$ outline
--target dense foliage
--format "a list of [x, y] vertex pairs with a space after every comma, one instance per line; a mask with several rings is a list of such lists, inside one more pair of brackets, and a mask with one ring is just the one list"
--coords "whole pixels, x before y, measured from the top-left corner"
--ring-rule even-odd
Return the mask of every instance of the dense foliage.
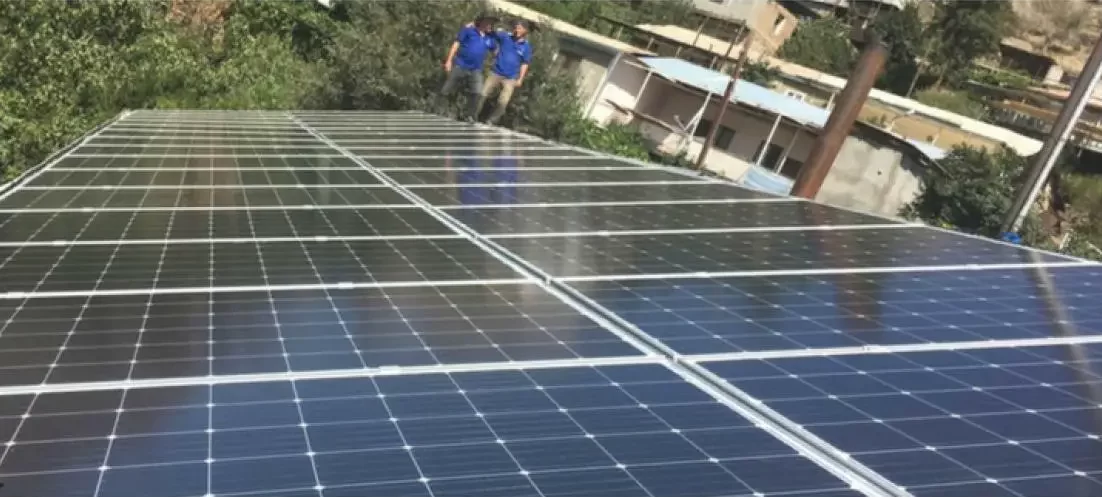
[[914, 218], [921, 218], [932, 224], [952, 226], [970, 232], [991, 236], [997, 236], [1002, 218], [1009, 209], [1014, 193], [1014, 188], [1026, 167], [1026, 160], [1009, 149], [1004, 148], [991, 152], [981, 148], [958, 146], [953, 149], [948, 156], [939, 161], [940, 168], [934, 168], [928, 171], [923, 190], [913, 203], [905, 208], [904, 215]]
[[[36, 1], [0, 2], [0, 118], [0, 167], [9, 178], [123, 109], [156, 108], [288, 109], [293, 108], [365, 109], [446, 111], [433, 103], [444, 76], [441, 63], [457, 29], [486, 7], [478, 1], [421, 2], [363, 1], [340, 3], [331, 11], [310, 0], [261, 1], [257, 0], [101, 0], [84, 2]], [[535, 134], [636, 157], [646, 157], [646, 141], [634, 129], [599, 129], [582, 118], [572, 74], [552, 72], [551, 55], [558, 45], [553, 33], [538, 30], [532, 35], [536, 61], [523, 88], [516, 94], [502, 123]]]
[[891, 10], [878, 19], [871, 27], [872, 31], [878, 35], [888, 48], [889, 54], [885, 67], [876, 84], [878, 88], [902, 95], [907, 94], [919, 75], [921, 68], [920, 64], [928, 51], [930, 38], [925, 31], [917, 4], [909, 3], [901, 10]]
[[965, 91], [955, 90], [939, 90], [931, 88], [920, 91], [913, 95], [913, 99], [924, 104], [943, 109], [965, 116], [977, 119], [983, 118], [987, 112], [987, 107], [983, 102]]
[[834, 17], [828, 17], [821, 19], [802, 23], [795, 32], [781, 47], [777, 57], [825, 72], [841, 76], [848, 75], [857, 58], [857, 53], [850, 40], [850, 26], [842, 19]]
[[934, 87], [939, 87], [944, 81], [957, 86], [969, 75], [974, 62], [978, 59], [998, 53], [1000, 41], [1007, 36], [1015, 23], [1015, 16], [1010, 3], [1003, 0], [944, 0], [936, 3], [936, 10], [927, 32], [933, 41], [929, 59], [937, 77]]
[[696, 28], [692, 21], [694, 6], [691, 0], [608, 0], [604, 1], [584, 0], [521, 0], [516, 2], [555, 18], [580, 26], [588, 26], [599, 16], [608, 17], [632, 24], [670, 24]]
[[[1028, 164], [1027, 160], [1006, 147], [993, 152], [968, 146], [957, 146], [939, 163], [940, 167], [930, 169], [925, 177], [923, 192], [900, 212], [904, 217], [921, 220], [929, 224], [991, 237], [998, 236], [1002, 221], [1009, 209]], [[1070, 228], [1073, 235], [1073, 242], [1060, 247], [1053, 237], [1054, 233], [1043, 228], [1038, 211], [1034, 210], [1027, 218], [1020, 231], [1024, 243], [1083, 257], [1102, 260], [1102, 254], [1090, 242], [1098, 242], [1102, 232], [1097, 227], [1102, 225], [1088, 215], [1076, 215], [1063, 230]], [[1083, 213], [1102, 206], [1099, 196], [1091, 191], [1102, 191], [1096, 181], [1074, 176], [1065, 194], [1076, 212]]]
[[[944, 84], [959, 88], [972, 74], [975, 60], [998, 54], [999, 42], [1015, 24], [1015, 18], [1009, 3], [1003, 0], [935, 0], [932, 16], [924, 18], [918, 3], [910, 3], [901, 10], [885, 10], [870, 21], [869, 28], [889, 47], [889, 56], [885, 69], [877, 83], [878, 88], [902, 95], [930, 87], [940, 90]], [[796, 32], [781, 48], [778, 56], [797, 63], [843, 77], [849, 76], [858, 56], [850, 43], [851, 25], [848, 19], [828, 17], [803, 23]]]
[[[9, 178], [101, 121], [127, 108], [295, 108], [312, 91], [319, 64], [302, 55], [309, 51], [321, 52], [319, 48], [303, 47], [298, 54], [292, 47], [292, 28], [280, 33], [279, 29], [292, 25], [288, 19], [281, 23], [274, 11], [313, 11], [308, 2], [289, 2], [261, 6], [244, 1], [220, 20], [216, 30], [171, 19], [171, 3], [118, 0], [100, 0], [93, 2], [59, 2], [46, 0], [30, 2], [0, 2], [0, 108], [0, 166]], [[253, 17], [269, 8], [274, 15]], [[264, 21], [274, 25], [268, 29], [257, 28]]]

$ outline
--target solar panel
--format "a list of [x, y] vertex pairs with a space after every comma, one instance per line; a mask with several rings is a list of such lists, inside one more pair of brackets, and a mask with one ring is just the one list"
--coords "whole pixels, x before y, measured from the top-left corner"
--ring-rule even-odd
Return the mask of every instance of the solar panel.
[[85, 495], [317, 495], [320, 488], [326, 496], [570, 495], [593, 488], [603, 495], [783, 495], [825, 497], [857, 496], [848, 486], [663, 367], [652, 365], [387, 376], [65, 393], [11, 397], [3, 414], [24, 416], [0, 467], [8, 476], [6, 488], [15, 494]]
[[809, 217], [816, 218], [820, 225], [842, 226], [849, 225], [893, 224], [876, 217], [832, 209], [804, 202], [762, 202], [727, 204], [661, 204], [604, 206], [598, 205], [540, 206], [505, 208], [510, 203], [504, 200], [492, 208], [465, 208], [448, 211], [480, 234], [495, 235], [538, 233], [607, 232], [649, 230], [676, 231], [711, 229], [722, 230], [771, 229], [779, 227], [807, 226]]
[[288, 185], [292, 186], [353, 185], [363, 186], [380, 183], [378, 179], [368, 171], [362, 169], [344, 170], [306, 168], [269, 171], [265, 170], [212, 171], [194, 168], [190, 170], [170, 170], [138, 171], [125, 169], [115, 170], [47, 171], [28, 183], [26, 187], [91, 186], [99, 187], [112, 186], [163, 186], [216, 187], [226, 185]]
[[0, 200], [0, 212], [20, 212], [36, 209], [43, 209], [51, 211], [66, 210], [81, 210], [170, 208], [178, 210], [190, 208], [207, 209], [233, 209], [254, 210], [266, 208], [283, 209], [299, 209], [312, 206], [363, 206], [410, 204], [409, 200], [394, 190], [387, 188], [331, 188], [323, 186], [296, 186], [261, 189], [226, 188], [210, 189], [190, 189], [185, 196], [169, 189], [147, 190], [90, 189], [76, 190], [38, 189], [30, 190], [15, 190], [7, 197]]
[[1009, 264], [1030, 264], [1037, 258], [1044, 263], [1068, 262], [1067, 257], [1031, 252], [1020, 248], [991, 243], [979, 243], [975, 240], [944, 232], [900, 224], [893, 227], [875, 225], [870, 229], [852, 229], [841, 231], [815, 225], [773, 230], [729, 233], [717, 232], [668, 234], [662, 232], [605, 234], [600, 233], [500, 238], [496, 242], [555, 276], [590, 278], [598, 276], [614, 280], [616, 275], [647, 276], [704, 272], [719, 273], [837, 270], [868, 268], [928, 267]]
[[463, 284], [453, 286], [232, 292], [180, 294], [37, 298], [20, 301], [1, 301], [0, 348], [20, 351], [0, 366], [0, 385], [25, 385], [173, 377], [290, 372], [331, 369], [626, 356], [640, 356], [639, 351], [567, 305], [530, 284]]
[[117, 156], [66, 157], [42, 174], [46, 175], [83, 170], [102, 171], [124, 175], [126, 171], [145, 170], [180, 170], [193, 173], [228, 170], [232, 172], [257, 170], [262, 171], [274, 171], [287, 169], [326, 170], [363, 170], [356, 163], [347, 157], [323, 155], [322, 156], [289, 158], [281, 157], [259, 157], [241, 156], [232, 158], [220, 157], [157, 157], [153, 159], [143, 156], [124, 158]]
[[270, 144], [260, 145], [249, 145], [245, 144], [222, 146], [218, 146], [208, 143], [193, 145], [178, 145], [156, 146], [142, 144], [134, 146], [118, 145], [96, 145], [92, 144], [81, 147], [78, 157], [89, 155], [94, 156], [102, 156], [136, 154], [141, 154], [155, 156], [161, 155], [170, 156], [174, 155], [199, 156], [210, 154], [225, 155], [290, 155], [307, 156], [330, 152], [329, 148], [316, 142], [291, 145]]
[[[675, 173], [659, 170], [644, 170], [640, 169], [621, 171], [595, 170], [577, 170], [565, 171], [529, 170], [521, 168], [506, 181], [496, 178], [491, 184], [500, 182], [517, 183], [633, 183], [660, 183], [664, 182], [693, 183], [697, 181]], [[428, 184], [452, 184], [449, 171], [393, 171], [386, 174], [402, 186], [416, 186]]]
[[594, 204], [618, 202], [628, 204], [668, 204], [674, 202], [702, 204], [732, 202], [748, 199], [757, 200], [774, 199], [766, 195], [721, 184], [709, 183], [628, 185], [603, 186], [599, 184], [566, 188], [551, 186], [528, 186], [516, 183], [469, 187], [465, 183], [485, 184], [500, 183], [516, 174], [511, 170], [492, 170], [488, 171], [476, 171], [469, 174], [457, 173], [456, 180], [463, 179], [463, 183], [432, 188], [417, 188], [416, 195], [427, 202], [437, 206], [501, 205], [506, 206], [529, 204]]
[[[535, 158], [523, 158], [523, 160], [515, 160], [507, 154], [479, 159], [456, 159], [446, 153], [441, 157], [414, 159], [386, 159], [384, 163], [379, 164], [378, 169], [382, 171], [415, 170], [422, 170], [481, 169], [485, 168], [502, 169], [523, 167], [529, 169], [639, 169], [639, 165], [629, 164], [595, 155], [578, 155], [575, 159], [570, 160]], [[349, 140], [335, 140], [339, 144], [351, 143]], [[402, 137], [401, 140], [405, 141], [413, 138]]]
[[340, 237], [351, 238], [382, 237], [425, 237], [437, 235], [454, 235], [449, 228], [425, 212], [412, 208], [395, 208], [334, 209], [323, 207], [304, 209], [259, 210], [235, 209], [138, 212], [134, 210], [123, 210], [88, 212], [23, 212], [0, 214], [0, 235], [7, 244], [35, 241], [52, 242], [112, 242], [120, 240], [145, 240], [149, 241], [214, 238], [294, 238]]
[[[1102, 310], [1093, 304], [1102, 300], [1102, 273], [1099, 269], [1057, 268], [1043, 269], [1053, 280], [1043, 285], [1030, 270], [1010, 270], [808, 275], [704, 279], [648, 279], [623, 281], [579, 282], [572, 284], [596, 302], [682, 354], [759, 351], [1048, 338], [1072, 333], [1078, 336], [1102, 335]], [[1056, 293], [1065, 324], [1054, 322], [1052, 305], [1045, 292]]]
[[706, 363], [707, 368], [828, 443], [899, 484], [916, 497], [952, 495], [1014, 496], [1051, 495], [1082, 497], [1102, 494], [1102, 346], [1093, 344], [1064, 346], [837, 356]]
[[1097, 309], [1102, 269], [1083, 261], [745, 189], [694, 173], [638, 164], [500, 129], [410, 112], [133, 111], [123, 114], [0, 192], [0, 440], [0, 482], [11, 495], [255, 497], [469, 496], [816, 497], [1050, 496], [1093, 497], [1101, 480], [1093, 388], [1101, 382], [1102, 311]]
[[554, 159], [572, 161], [579, 157], [586, 157], [585, 153], [568, 149], [556, 148], [525, 148], [509, 146], [483, 147], [472, 146], [462, 147], [438, 147], [410, 145], [402, 148], [381, 149], [362, 145], [348, 148], [360, 157], [370, 160], [395, 158], [400, 159], [441, 158], [445, 153], [454, 160], [462, 160], [468, 158], [483, 158], [488, 157], [509, 159], [518, 161], [527, 161], [533, 159], [549, 160]]

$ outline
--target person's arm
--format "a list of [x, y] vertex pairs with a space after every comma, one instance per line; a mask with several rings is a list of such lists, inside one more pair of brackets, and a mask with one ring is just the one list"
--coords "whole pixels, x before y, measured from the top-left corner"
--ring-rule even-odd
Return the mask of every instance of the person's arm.
[[529, 63], [525, 63], [521, 65], [519, 74], [516, 82], [516, 86], [521, 86], [527, 74], [529, 69]]
[[451, 46], [444, 62], [444, 68], [446, 72], [451, 72], [453, 65], [453, 60], [458, 51], [460, 44], [458, 40], [453, 42]]
[[522, 59], [522, 63], [516, 85], [521, 86], [529, 70], [532, 55], [530, 46], [528, 46], [525, 51]]

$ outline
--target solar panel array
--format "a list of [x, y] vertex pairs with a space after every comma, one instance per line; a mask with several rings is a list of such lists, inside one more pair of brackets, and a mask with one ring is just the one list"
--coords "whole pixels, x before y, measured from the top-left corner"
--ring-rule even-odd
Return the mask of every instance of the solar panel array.
[[504, 130], [410, 112], [293, 112], [134, 111], [106, 123], [0, 191], [0, 416], [2, 496], [567, 496], [944, 496], [1085, 497], [1102, 495], [1102, 268], [1088, 262], [794, 199], [769, 196], [705, 176], [617, 159]]

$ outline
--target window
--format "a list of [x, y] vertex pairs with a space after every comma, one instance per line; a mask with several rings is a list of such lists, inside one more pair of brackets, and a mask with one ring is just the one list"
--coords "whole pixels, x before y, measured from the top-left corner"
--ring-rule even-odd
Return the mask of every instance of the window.
[[787, 19], [782, 15], [778, 15], [773, 24], [773, 35], [779, 35], [785, 27]]
[[694, 137], [699, 137], [706, 138], [712, 126], [712, 122], [709, 120], [701, 118], [699, 122], [694, 133]]
[[724, 150], [728, 149], [734, 137], [734, 130], [726, 126], [721, 125], [717, 133], [714, 145], [717, 148]]
[[788, 89], [784, 90], [784, 95], [802, 101], [806, 101], [807, 94], [802, 92], [797, 91]]
[[781, 169], [780, 174], [791, 179], [795, 179], [800, 170], [803, 166], [803, 162], [788, 157], [785, 161]]
[[768, 144], [768, 149], [764, 151], [764, 156], [759, 161], [758, 157], [762, 154], [766, 144], [765, 145], [764, 139], [759, 145], [754, 155], [755, 162], [766, 168], [772, 170], [776, 169], [779, 162], [784, 153], [784, 148], [779, 145], [773, 144], [772, 143]]
[[559, 71], [570, 73], [577, 71], [581, 63], [581, 58], [574, 56], [560, 53], [554, 63]]

